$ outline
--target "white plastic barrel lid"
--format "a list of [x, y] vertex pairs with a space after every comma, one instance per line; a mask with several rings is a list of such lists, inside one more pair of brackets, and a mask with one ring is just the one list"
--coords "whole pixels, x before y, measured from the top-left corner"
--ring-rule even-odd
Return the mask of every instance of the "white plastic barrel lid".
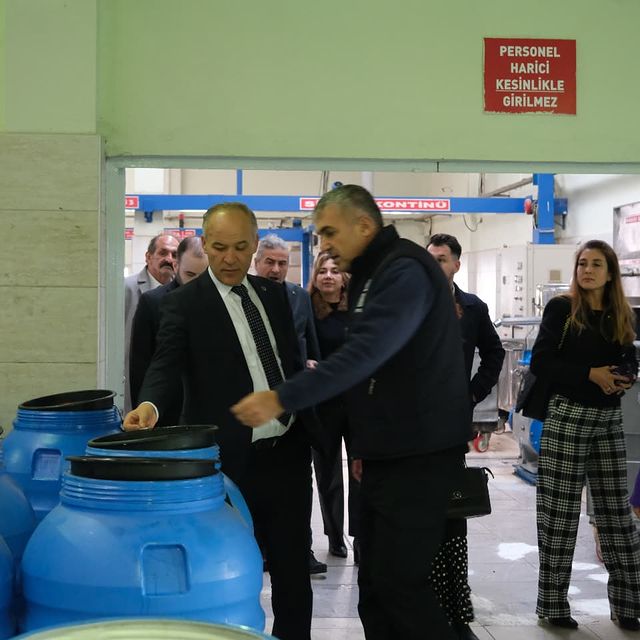
[[55, 628], [26, 634], [17, 637], [32, 640], [258, 640], [273, 638], [244, 627], [214, 624], [184, 620], [166, 619], [117, 619]]

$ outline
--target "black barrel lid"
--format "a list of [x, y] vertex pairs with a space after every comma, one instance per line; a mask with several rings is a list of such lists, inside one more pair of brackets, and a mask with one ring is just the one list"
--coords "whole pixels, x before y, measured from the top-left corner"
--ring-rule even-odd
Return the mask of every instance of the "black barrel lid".
[[219, 427], [212, 425], [181, 425], [177, 426], [159, 427], [151, 430], [147, 429], [118, 433], [99, 437], [89, 441], [88, 446], [102, 449], [144, 451], [172, 451], [198, 449], [213, 447], [216, 443], [215, 433]]
[[64, 411], [82, 411], [108, 409], [113, 407], [113, 400], [116, 394], [113, 391], [101, 389], [95, 390], [85, 390], [66, 392], [37, 398], [26, 401], [20, 404], [18, 408], [29, 410]]
[[174, 458], [113, 457], [99, 456], [70, 456], [65, 458], [71, 462], [71, 475], [88, 478], [108, 480], [145, 481], [159, 481], [192, 479], [214, 475], [219, 472], [214, 465], [214, 460]]

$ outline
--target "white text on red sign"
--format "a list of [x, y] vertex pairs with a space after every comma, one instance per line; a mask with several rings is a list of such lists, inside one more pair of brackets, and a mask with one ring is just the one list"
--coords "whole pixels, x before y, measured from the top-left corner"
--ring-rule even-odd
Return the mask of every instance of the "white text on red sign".
[[[415, 212], [450, 211], [450, 200], [430, 198], [423, 199], [415, 198], [411, 199], [401, 198], [376, 198], [375, 201], [381, 211], [398, 212], [408, 211]], [[300, 198], [299, 210], [313, 210], [319, 201], [319, 198]]]

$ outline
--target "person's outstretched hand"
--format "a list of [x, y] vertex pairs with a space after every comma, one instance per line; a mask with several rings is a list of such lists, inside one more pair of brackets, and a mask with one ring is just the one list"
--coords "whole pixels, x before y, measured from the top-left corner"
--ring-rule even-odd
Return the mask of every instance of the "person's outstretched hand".
[[243, 424], [250, 427], [255, 428], [284, 413], [284, 410], [275, 391], [270, 390], [251, 393], [240, 400], [237, 404], [233, 405], [230, 409], [237, 419]]
[[129, 412], [125, 417], [123, 423], [123, 431], [130, 431], [148, 429], [152, 429], [155, 425], [157, 421], [157, 415], [151, 403], [143, 402], [135, 409]]

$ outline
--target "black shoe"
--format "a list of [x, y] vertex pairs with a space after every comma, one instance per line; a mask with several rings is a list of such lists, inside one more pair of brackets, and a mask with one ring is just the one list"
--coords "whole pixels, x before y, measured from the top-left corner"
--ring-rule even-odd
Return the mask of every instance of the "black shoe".
[[478, 636], [474, 633], [468, 624], [464, 623], [453, 623], [453, 628], [457, 636], [461, 640], [479, 640]]
[[312, 575], [326, 573], [327, 571], [327, 564], [319, 561], [315, 557], [313, 551], [310, 551], [309, 564], [309, 573]]
[[360, 562], [360, 545], [359, 541], [357, 537], [354, 537], [353, 542], [353, 543], [354, 564], [359, 566]]
[[636, 631], [640, 631], [640, 622], [638, 618], [628, 617], [619, 617], [617, 621], [620, 628], [627, 630]]
[[334, 556], [342, 558], [347, 558], [347, 549], [343, 541], [343, 537], [341, 536], [338, 538], [329, 540], [329, 553]]
[[577, 621], [570, 616], [564, 617], [548, 617], [547, 619], [550, 624], [557, 627], [565, 628], [570, 629], [575, 629], [579, 627]]

